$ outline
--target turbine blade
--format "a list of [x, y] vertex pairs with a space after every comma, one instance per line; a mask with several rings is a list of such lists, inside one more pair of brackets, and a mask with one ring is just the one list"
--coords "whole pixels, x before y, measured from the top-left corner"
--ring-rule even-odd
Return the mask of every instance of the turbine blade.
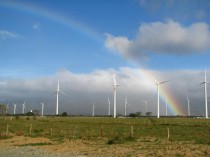
[[117, 85], [114, 73], [113, 75], [114, 85]]
[[205, 82], [203, 82], [198, 85], [206, 84], [205, 83]]
[[167, 81], [160, 82], [159, 84], [163, 84], [170, 81], [171, 80], [167, 80]]
[[58, 81], [58, 86], [57, 87], [59, 91], [59, 79]]
[[151, 75], [151, 77], [156, 84], [160, 84], [159, 83], [155, 78], [155, 77]]
[[68, 95], [67, 94], [60, 90], [58, 91], [60, 92], [64, 95]]
[[110, 104], [110, 99], [108, 97], [108, 104]]

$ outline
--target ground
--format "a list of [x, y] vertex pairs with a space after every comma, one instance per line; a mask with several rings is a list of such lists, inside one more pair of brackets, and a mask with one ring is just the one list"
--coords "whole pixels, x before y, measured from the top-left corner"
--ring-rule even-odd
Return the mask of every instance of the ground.
[[22, 136], [14, 136], [10, 138], [0, 140], [0, 156], [34, 156], [61, 156], [59, 157], [66, 156], [106, 156], [120, 156], [118, 157], [125, 156], [127, 157], [132, 156], [138, 156], [142, 157], [151, 156], [157, 156], [161, 157], [162, 156], [179, 157], [183, 156], [195, 157], [210, 156], [210, 146], [201, 144], [194, 144], [190, 142], [178, 142], [174, 141], [162, 140], [151, 138], [145, 138], [139, 139], [135, 141], [127, 142], [119, 144], [107, 144], [107, 139], [85, 140], [84, 139], [66, 140], [65, 139], [61, 142], [55, 141], [45, 138], [34, 138]]

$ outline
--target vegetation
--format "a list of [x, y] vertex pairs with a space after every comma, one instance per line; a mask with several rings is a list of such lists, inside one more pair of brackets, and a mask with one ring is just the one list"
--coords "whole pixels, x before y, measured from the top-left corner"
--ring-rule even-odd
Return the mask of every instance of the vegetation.
[[131, 113], [130, 112], [129, 117], [134, 117], [132, 118], [139, 117], [141, 116], [141, 112], [137, 112], [135, 113]]
[[64, 117], [68, 116], [67, 112], [64, 112], [60, 115]]
[[27, 111], [26, 116], [34, 116], [34, 113], [32, 112], [28, 112]]
[[[162, 140], [179, 141], [192, 142], [196, 144], [210, 144], [210, 119], [184, 118], [162, 118], [158, 119], [150, 117], [122, 118], [118, 118], [116, 119], [108, 117], [44, 117], [30, 118], [23, 116], [19, 116], [18, 118], [13, 116], [13, 117], [0, 118], [0, 139], [4, 139], [5, 137], [18, 136], [44, 137], [48, 138], [52, 140], [61, 142], [65, 140], [70, 140], [81, 139], [94, 141], [102, 139], [107, 141], [106, 144], [119, 144], [127, 142], [134, 142], [140, 139], [145, 139], [153, 138], [158, 140], [156, 141]], [[170, 134], [170, 139], [168, 139], [168, 130]]]
[[0, 113], [2, 116], [6, 115], [7, 111], [7, 106], [3, 104], [0, 104]]

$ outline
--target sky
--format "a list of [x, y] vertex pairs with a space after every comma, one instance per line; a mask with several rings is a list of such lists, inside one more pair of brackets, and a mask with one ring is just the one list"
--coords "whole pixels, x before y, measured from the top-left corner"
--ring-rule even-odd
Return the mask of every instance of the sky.
[[125, 0], [106, 0], [102, 1], [92, 0], [87, 1], [77, 0], [64, 1], [52, 0], [0, 0], [0, 92], [0, 103], [9, 103], [9, 112], [13, 114], [13, 103], [17, 104], [17, 113], [21, 112], [22, 103], [26, 100], [26, 111], [33, 109], [39, 109], [41, 106], [40, 101], [45, 103], [45, 114], [55, 114], [56, 98], [55, 91], [57, 87], [57, 80], [60, 80], [60, 89], [67, 94], [59, 96], [59, 114], [65, 111], [69, 114], [80, 114], [91, 115], [93, 102], [95, 105], [95, 114], [104, 115], [108, 113], [108, 103], [106, 99], [110, 98], [113, 112], [113, 80], [112, 75], [116, 74], [116, 80], [120, 85], [117, 90], [117, 114], [124, 114], [124, 101], [127, 96], [128, 102], [127, 113], [139, 111], [143, 114], [150, 112], [157, 114], [157, 91], [154, 79], [160, 81], [171, 80], [160, 86], [160, 115], [166, 115], [165, 101], [168, 101], [168, 115], [187, 115], [187, 97], [189, 97], [191, 114], [198, 115], [204, 115], [205, 110], [204, 101], [204, 85], [199, 86], [204, 80], [204, 70], [207, 69], [207, 81], [210, 76], [210, 65], [209, 61], [210, 55], [210, 31], [209, 27], [210, 21], [210, 2], [206, 0]]

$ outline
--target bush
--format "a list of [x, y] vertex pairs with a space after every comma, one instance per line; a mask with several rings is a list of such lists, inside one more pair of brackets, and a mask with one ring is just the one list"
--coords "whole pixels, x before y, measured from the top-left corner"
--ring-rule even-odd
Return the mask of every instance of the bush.
[[66, 112], [64, 112], [60, 115], [63, 116], [64, 116], [64, 117], [68, 115]]
[[34, 116], [34, 113], [32, 112], [28, 112], [27, 111], [26, 116]]

